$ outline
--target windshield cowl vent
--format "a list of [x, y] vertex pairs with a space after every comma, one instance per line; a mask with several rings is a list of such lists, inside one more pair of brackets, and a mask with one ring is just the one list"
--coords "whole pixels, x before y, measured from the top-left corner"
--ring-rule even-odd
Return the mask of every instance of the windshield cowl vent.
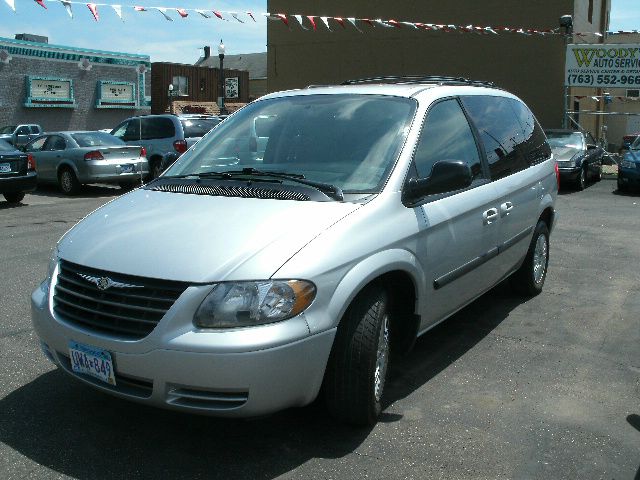
[[285, 189], [258, 187], [259, 186], [217, 185], [211, 185], [176, 183], [166, 183], [161, 183], [149, 185], [145, 188], [153, 191], [199, 195], [249, 198], [306, 201], [310, 201], [310, 196], [302, 192]]

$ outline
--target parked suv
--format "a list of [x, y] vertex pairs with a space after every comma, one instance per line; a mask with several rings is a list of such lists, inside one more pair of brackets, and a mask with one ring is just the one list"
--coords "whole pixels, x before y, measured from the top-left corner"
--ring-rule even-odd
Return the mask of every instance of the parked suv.
[[111, 134], [119, 138], [129, 145], [143, 146], [146, 150], [149, 164], [151, 178], [156, 178], [183, 153], [200, 139], [222, 120], [214, 116], [193, 115], [175, 116], [167, 113], [166, 115], [152, 115], [133, 117], [126, 120], [112, 130]]
[[29, 141], [35, 138], [43, 132], [42, 126], [35, 124], [22, 124], [20, 125], [8, 125], [0, 128], [0, 140], [6, 141], [14, 146], [19, 147], [26, 145]]
[[[58, 243], [52, 254], [47, 277], [32, 295], [33, 322], [45, 355], [69, 375], [112, 395], [166, 408], [228, 417], [253, 416], [310, 403], [321, 391], [333, 415], [349, 423], [372, 424], [380, 412], [390, 358], [410, 349], [416, 339], [509, 276], [516, 290], [532, 296], [543, 290], [549, 258], [549, 236], [556, 220], [557, 168], [543, 132], [528, 107], [516, 97], [491, 85], [451, 78], [356, 81], [342, 86], [310, 88], [267, 95], [230, 116], [156, 180], [103, 206], [70, 230]], [[230, 156], [225, 142], [230, 139], [244, 140], [265, 153], [240, 159]], [[255, 127], [255, 119], [271, 119], [268, 126]]]

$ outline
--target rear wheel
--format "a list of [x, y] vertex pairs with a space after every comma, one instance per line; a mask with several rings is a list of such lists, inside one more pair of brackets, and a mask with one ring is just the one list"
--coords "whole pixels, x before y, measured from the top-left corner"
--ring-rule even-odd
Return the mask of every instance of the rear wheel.
[[3, 195], [7, 202], [14, 204], [19, 203], [23, 200], [25, 196], [25, 192], [11, 192], [9, 193], [4, 193]]
[[345, 314], [338, 328], [333, 349], [328, 363], [324, 386], [325, 399], [332, 415], [340, 420], [357, 425], [373, 425], [381, 411], [381, 400], [383, 396], [389, 362], [390, 348], [390, 315], [388, 309], [388, 297], [386, 291], [378, 285], [372, 285], [358, 295]]
[[162, 163], [161, 159], [154, 159], [151, 163], [150, 169], [150, 173], [151, 179], [154, 179], [160, 176], [163, 171], [162, 167]]
[[76, 177], [74, 172], [69, 168], [65, 168], [60, 171], [58, 178], [59, 187], [62, 192], [67, 195], [73, 195], [77, 193], [80, 188], [80, 184]]
[[549, 231], [547, 225], [544, 221], [540, 220], [537, 225], [526, 256], [523, 264], [512, 276], [511, 283], [515, 290], [520, 293], [529, 296], [536, 296], [541, 292], [546, 278], [549, 256]]

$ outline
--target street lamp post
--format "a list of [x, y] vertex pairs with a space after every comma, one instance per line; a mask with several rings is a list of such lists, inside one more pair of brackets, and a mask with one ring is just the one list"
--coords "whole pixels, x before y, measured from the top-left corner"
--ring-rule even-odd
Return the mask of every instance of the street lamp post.
[[220, 114], [224, 115], [228, 113], [227, 112], [224, 105], [225, 95], [224, 72], [223, 64], [225, 53], [225, 47], [221, 39], [220, 43], [218, 46], [218, 54], [220, 62], [220, 92], [221, 90]]

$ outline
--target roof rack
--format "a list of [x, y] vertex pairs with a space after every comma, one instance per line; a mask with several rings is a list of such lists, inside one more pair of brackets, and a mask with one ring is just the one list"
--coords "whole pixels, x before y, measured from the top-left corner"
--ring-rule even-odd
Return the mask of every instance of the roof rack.
[[351, 85], [373, 83], [386, 83], [409, 84], [428, 84], [449, 85], [461, 85], [485, 87], [495, 87], [494, 82], [472, 80], [462, 77], [440, 76], [382, 76], [378, 77], [373, 77], [348, 80], [344, 81], [341, 85]]

